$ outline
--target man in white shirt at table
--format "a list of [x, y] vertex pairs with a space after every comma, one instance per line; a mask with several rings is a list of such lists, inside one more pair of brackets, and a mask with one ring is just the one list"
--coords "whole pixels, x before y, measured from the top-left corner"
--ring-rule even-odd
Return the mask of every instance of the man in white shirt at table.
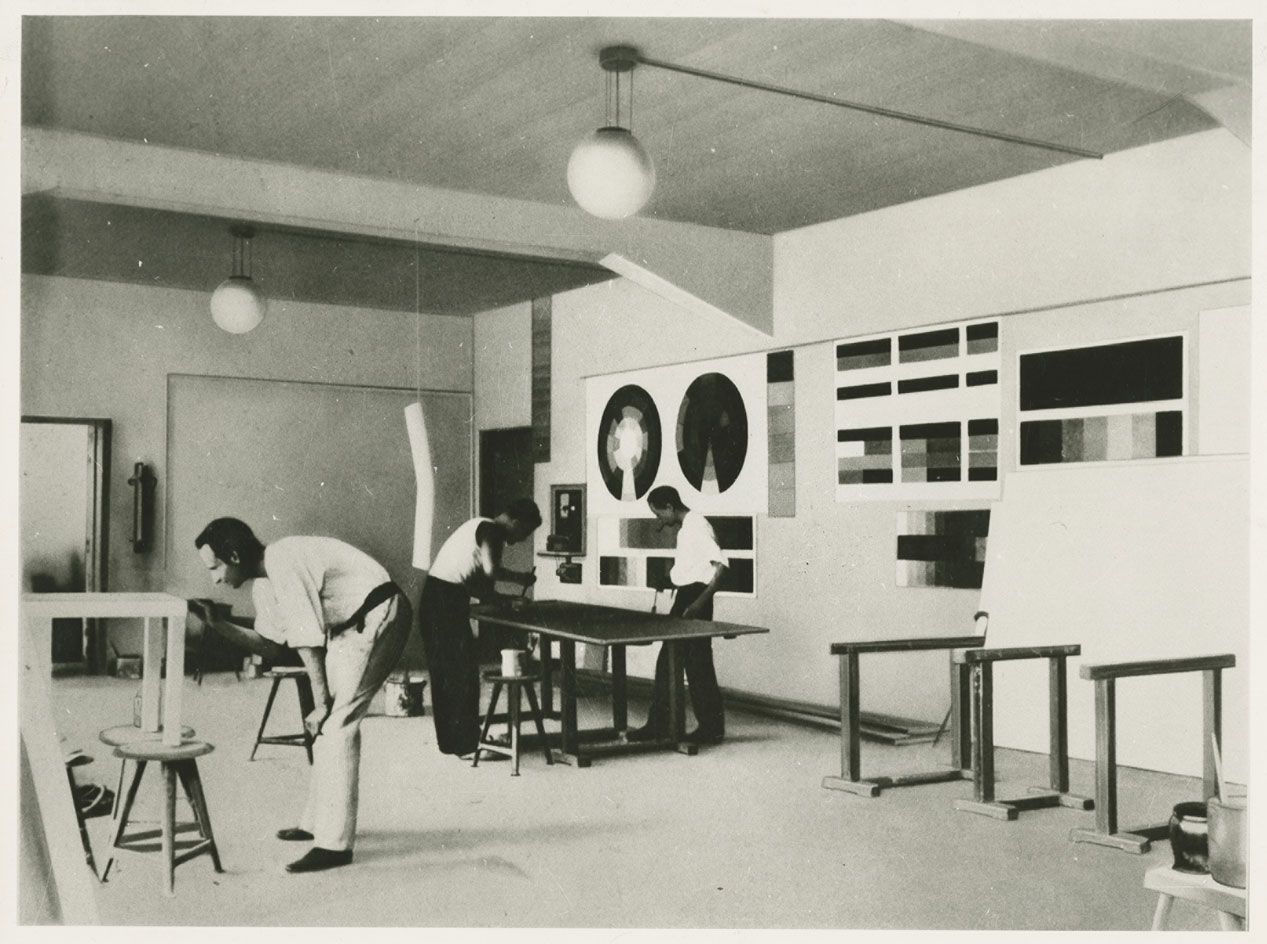
[[[669, 615], [692, 619], [712, 620], [713, 598], [730, 563], [718, 543], [713, 528], [705, 516], [686, 507], [676, 489], [670, 486], [658, 486], [648, 493], [647, 502], [663, 528], [678, 528], [670, 579], [676, 589]], [[686, 735], [687, 739], [702, 744], [720, 742], [724, 736], [724, 709], [713, 660], [711, 637], [678, 642], [698, 728]], [[667, 737], [670, 733], [668, 643], [662, 643], [657, 662], [648, 720], [645, 727], [628, 732], [629, 741], [643, 741]]]
[[356, 828], [361, 722], [372, 699], [400, 657], [412, 625], [410, 603], [378, 562], [357, 548], [331, 537], [289, 536], [263, 546], [245, 523], [235, 518], [218, 518], [209, 523], [194, 542], [214, 584], [238, 588], [250, 580], [256, 613], [253, 629], [219, 619], [212, 612], [198, 613], [210, 626], [256, 651], [268, 650], [267, 641], [289, 647], [298, 652], [311, 681], [315, 705], [304, 724], [315, 740], [307, 801], [297, 826], [278, 831], [281, 840], [314, 842], [308, 853], [285, 867], [288, 872], [318, 871], [351, 863]]

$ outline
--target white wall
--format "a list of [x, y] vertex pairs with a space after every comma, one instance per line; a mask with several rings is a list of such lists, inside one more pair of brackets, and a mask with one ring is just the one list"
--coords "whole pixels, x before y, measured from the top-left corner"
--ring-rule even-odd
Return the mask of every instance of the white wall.
[[473, 344], [475, 404], [475, 429], [482, 430], [526, 426], [531, 424], [531, 303], [522, 303], [478, 314], [474, 317]]
[[[266, 320], [250, 334], [235, 336], [218, 330], [209, 316], [206, 293], [56, 277], [24, 276], [22, 280], [22, 412], [58, 416], [105, 417], [113, 420], [108, 585], [111, 590], [161, 590], [164, 570], [167, 392], [167, 374], [176, 373], [463, 391], [472, 389], [471, 325], [470, 318], [422, 316], [421, 333], [415, 315], [271, 300]], [[148, 462], [157, 474], [155, 548], [149, 553], [135, 555], [130, 546], [131, 489], [126, 482], [136, 461]], [[420, 352], [414, 342], [419, 333], [424, 341]]]
[[[1168, 331], [1186, 331], [1195, 340], [1198, 311], [1248, 303], [1250, 165], [1247, 149], [1224, 131], [1215, 131], [785, 234], [775, 237], [775, 338], [772, 344], [704, 322], [623, 280], [580, 289], [554, 298], [552, 462], [537, 467], [537, 500], [545, 508], [552, 482], [585, 481], [584, 376], [797, 344], [797, 517], [758, 520], [757, 597], [719, 599], [717, 618], [769, 626], [772, 634], [716, 645], [718, 669], [723, 686], [831, 705], [836, 703], [836, 674], [827, 647], [837, 639], [966, 633], [978, 603], [977, 591], [895, 588], [896, 513], [908, 503], [837, 504], [833, 498], [833, 340], [872, 332], [964, 318], [1004, 315], [1001, 350], [1004, 365], [1001, 472], [1014, 468], [1015, 358], [1024, 349]], [[946, 667], [940, 654], [875, 658], [863, 664], [863, 707], [939, 721], [947, 703]], [[599, 600], [649, 608], [649, 593], [595, 591], [597, 560], [592, 552], [585, 560], [585, 585], [561, 586], [547, 568], [541, 569], [537, 596]], [[1079, 303], [1128, 293], [1149, 293], [1114, 301]], [[1027, 314], [1009, 314], [1055, 304], [1070, 306]], [[1168, 288], [1224, 280], [1237, 280], [1177, 291]]]

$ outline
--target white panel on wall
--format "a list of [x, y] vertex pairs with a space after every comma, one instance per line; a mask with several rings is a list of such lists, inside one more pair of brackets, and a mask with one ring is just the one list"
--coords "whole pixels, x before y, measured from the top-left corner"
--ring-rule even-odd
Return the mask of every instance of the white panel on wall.
[[1201, 311], [1198, 318], [1197, 429], [1199, 455], [1210, 455], [1248, 452], [1250, 443], [1250, 368], [1251, 334], [1249, 305]]
[[[768, 507], [768, 445], [765, 353], [712, 360], [589, 378], [586, 383], [587, 474], [590, 515], [646, 515], [645, 495], [654, 487], [667, 484], [677, 489], [687, 507], [707, 514], [734, 515], [764, 514]], [[747, 427], [736, 436], [692, 437], [716, 412], [725, 428]], [[608, 461], [606, 476], [601, 465], [609, 440], [614, 458]]]

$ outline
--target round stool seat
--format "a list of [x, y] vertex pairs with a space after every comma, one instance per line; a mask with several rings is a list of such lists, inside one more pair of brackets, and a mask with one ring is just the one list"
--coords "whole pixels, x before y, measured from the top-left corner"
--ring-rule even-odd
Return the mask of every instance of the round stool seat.
[[[99, 740], [106, 745], [113, 747], [140, 742], [162, 740], [162, 727], [156, 732], [147, 731], [134, 725], [128, 724], [115, 726], [102, 730], [99, 734]], [[195, 734], [194, 728], [182, 725], [181, 732], [182, 741], [191, 740]]]
[[214, 750], [214, 746], [206, 742], [197, 740], [187, 740], [178, 745], [166, 745], [160, 741], [136, 742], [117, 746], [114, 752], [117, 757], [139, 761], [156, 762], [174, 762], [188, 760], [210, 753]]
[[539, 672], [532, 672], [516, 675], [505, 675], [501, 674], [500, 670], [490, 670], [485, 672], [483, 678], [487, 681], [498, 682], [502, 683], [536, 681], [540, 679], [541, 675]]

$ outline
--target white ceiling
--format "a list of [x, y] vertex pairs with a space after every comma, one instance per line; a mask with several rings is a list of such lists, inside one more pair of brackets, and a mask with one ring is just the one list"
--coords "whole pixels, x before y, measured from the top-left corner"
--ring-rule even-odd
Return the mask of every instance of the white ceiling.
[[[25, 125], [569, 206], [564, 170], [572, 144], [603, 122], [604, 77], [596, 56], [603, 45], [630, 43], [652, 58], [962, 124], [1109, 153], [1223, 125], [1248, 140], [1250, 29], [1248, 21], [922, 21], [773, 19], [65, 16], [22, 19], [22, 120]], [[634, 130], [657, 161], [658, 183], [645, 217], [770, 234], [1035, 171], [1079, 158], [642, 67], [636, 71]], [[97, 278], [111, 278], [112, 256], [90, 238], [105, 212], [126, 257], [148, 257], [147, 273], [166, 265], [167, 284], [202, 286], [207, 252], [188, 248], [227, 244], [224, 220], [30, 200], [24, 211], [24, 269]], [[606, 278], [591, 267], [525, 259], [526, 267], [428, 252], [427, 278], [454, 286], [441, 310], [462, 313]], [[336, 236], [274, 232], [279, 257], [324, 259], [347, 272], [350, 258]], [[399, 246], [377, 245], [350, 267], [406, 269], [413, 263]], [[329, 301], [319, 280], [300, 274], [291, 279], [293, 297]], [[408, 307], [404, 297], [371, 299], [379, 307]]]

